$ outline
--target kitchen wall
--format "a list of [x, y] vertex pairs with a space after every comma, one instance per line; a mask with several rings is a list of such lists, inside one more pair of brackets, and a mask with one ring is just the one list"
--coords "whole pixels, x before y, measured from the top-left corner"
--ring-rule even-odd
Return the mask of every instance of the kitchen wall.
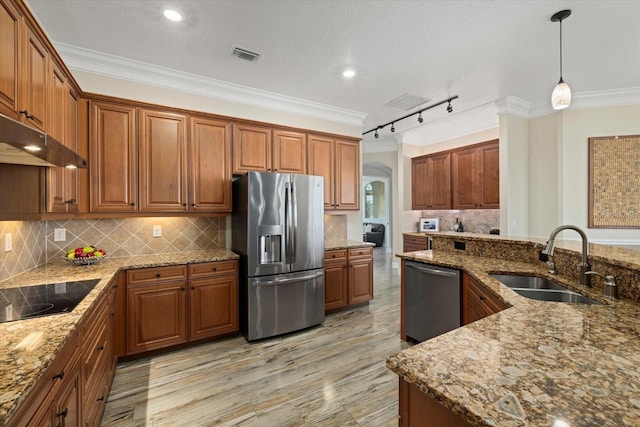
[[[422, 211], [422, 217], [429, 218], [440, 218], [440, 231], [452, 231], [456, 218], [463, 222], [464, 231], [473, 233], [488, 234], [490, 229], [499, 228], [500, 222], [500, 209], [479, 209], [477, 210], [428, 210]], [[415, 231], [417, 231], [417, 222], [415, 226]]]

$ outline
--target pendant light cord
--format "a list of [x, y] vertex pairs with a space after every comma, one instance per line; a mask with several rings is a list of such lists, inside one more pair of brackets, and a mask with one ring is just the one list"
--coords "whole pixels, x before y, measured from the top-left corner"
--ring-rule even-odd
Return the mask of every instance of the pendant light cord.
[[562, 18], [560, 21], [560, 82], [563, 82], [563, 76], [562, 78], [563, 73], [562, 54]]

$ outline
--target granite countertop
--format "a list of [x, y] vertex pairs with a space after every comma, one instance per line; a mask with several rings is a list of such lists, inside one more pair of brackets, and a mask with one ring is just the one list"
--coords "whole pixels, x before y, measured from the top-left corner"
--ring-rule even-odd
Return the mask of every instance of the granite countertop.
[[89, 266], [74, 266], [61, 259], [52, 262], [1, 282], [0, 288], [26, 286], [47, 283], [55, 283], [97, 278], [102, 279], [72, 312], [11, 322], [0, 323], [0, 383], [0, 426], [5, 424], [62, 348], [84, 315], [98, 298], [106, 291], [108, 283], [121, 270], [226, 260], [240, 258], [235, 253], [223, 249], [139, 256], [135, 257], [106, 258], [97, 264]]
[[[536, 301], [522, 297], [488, 275], [494, 273], [511, 273], [549, 277], [542, 263], [536, 264], [429, 251], [400, 254], [401, 258], [461, 269], [467, 272], [511, 306], [503, 311], [417, 345], [387, 358], [387, 367], [431, 397], [475, 425], [488, 426], [607, 426], [640, 425], [640, 305], [627, 300], [605, 301], [600, 293], [579, 288], [575, 280], [559, 275], [553, 279], [598, 301], [604, 305], [571, 304]], [[558, 419], [568, 424], [554, 424]]]
[[374, 247], [375, 243], [352, 240], [337, 240], [335, 241], [325, 241], [325, 250], [346, 249], [352, 248], [369, 247]]

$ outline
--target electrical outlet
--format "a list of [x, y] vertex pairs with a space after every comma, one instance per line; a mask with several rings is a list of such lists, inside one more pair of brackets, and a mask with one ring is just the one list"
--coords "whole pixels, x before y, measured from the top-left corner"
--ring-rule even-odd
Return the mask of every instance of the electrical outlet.
[[10, 321], [13, 320], [13, 309], [12, 304], [10, 304], [5, 307], [5, 319], [6, 321]]
[[5, 243], [4, 248], [5, 252], [8, 252], [12, 250], [12, 234], [10, 233], [6, 233], [5, 236]]
[[160, 225], [153, 225], [152, 232], [152, 237], [156, 238], [162, 236], [162, 226]]
[[59, 241], [66, 241], [66, 229], [64, 228], [55, 228], [54, 231], [54, 241], [58, 242]]

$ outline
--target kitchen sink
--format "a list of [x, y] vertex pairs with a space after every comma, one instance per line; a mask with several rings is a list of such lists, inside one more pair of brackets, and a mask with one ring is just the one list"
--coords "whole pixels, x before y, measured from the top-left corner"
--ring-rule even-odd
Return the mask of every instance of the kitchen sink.
[[571, 290], [559, 284], [548, 279], [530, 276], [506, 275], [496, 274], [491, 276], [499, 281], [520, 295], [532, 299], [542, 301], [560, 302], [590, 304], [601, 304], [601, 303]]

